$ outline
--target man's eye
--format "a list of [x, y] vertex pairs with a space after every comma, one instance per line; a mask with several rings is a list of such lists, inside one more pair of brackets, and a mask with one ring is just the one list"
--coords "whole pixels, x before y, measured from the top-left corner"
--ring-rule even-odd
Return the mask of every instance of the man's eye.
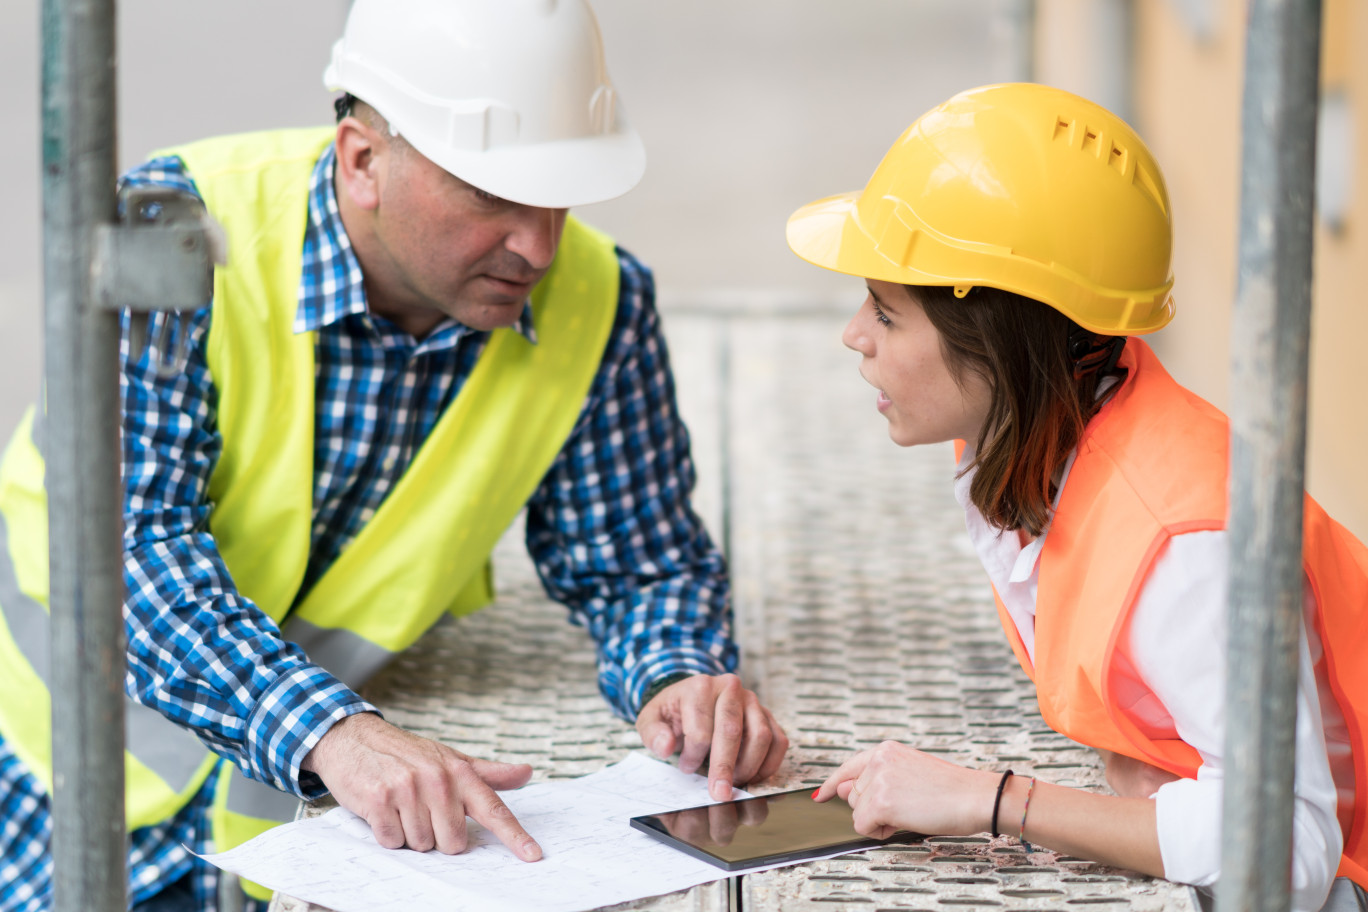
[[503, 201], [502, 198], [478, 188], [472, 188], [476, 197], [483, 202], [490, 203], [498, 203]]

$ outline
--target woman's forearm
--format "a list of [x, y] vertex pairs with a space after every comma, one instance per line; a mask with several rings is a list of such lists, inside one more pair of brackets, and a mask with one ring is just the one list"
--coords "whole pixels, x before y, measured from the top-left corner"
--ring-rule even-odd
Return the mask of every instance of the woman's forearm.
[[[823, 783], [813, 797], [821, 802], [838, 794], [852, 805], [857, 832], [883, 839], [899, 829], [929, 834], [970, 835], [990, 829], [1000, 773], [963, 767], [889, 740], [849, 759]], [[1103, 795], [1037, 781], [1025, 817], [1025, 838], [1060, 852], [1157, 876], [1164, 874], [1157, 831], [1155, 803], [1152, 799]], [[1031, 780], [1026, 775], [1007, 778], [997, 817], [997, 832], [1018, 836]]]
[[[1165, 876], [1157, 832], [1155, 802], [1147, 798], [1123, 798], [1037, 781], [1026, 814], [1024, 836], [1026, 840], [1064, 854], [1088, 859], [1158, 877]], [[1025, 776], [1014, 776], [1008, 779], [998, 817], [999, 833], [1018, 835], [1031, 779]]]

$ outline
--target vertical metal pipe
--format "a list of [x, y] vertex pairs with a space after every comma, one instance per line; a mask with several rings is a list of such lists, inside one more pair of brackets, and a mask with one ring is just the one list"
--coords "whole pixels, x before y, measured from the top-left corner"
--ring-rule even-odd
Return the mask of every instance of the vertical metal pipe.
[[989, 7], [987, 20], [989, 44], [996, 67], [1003, 81], [1024, 82], [1034, 81], [1036, 74], [1035, 52], [1036, 8], [1035, 0], [995, 0]]
[[1095, 0], [1093, 5], [1096, 81], [1096, 93], [1084, 93], [1131, 124], [1135, 125], [1134, 72], [1136, 23], [1133, 0]]
[[1319, 0], [1253, 0], [1250, 11], [1242, 118], [1242, 183], [1238, 291], [1232, 333], [1229, 627], [1222, 864], [1216, 907], [1223, 911], [1288, 910], [1294, 773], [1299, 618], [1304, 597], [1301, 556], [1312, 247], [1312, 222], [1321, 7]]
[[57, 910], [125, 910], [127, 890], [123, 774], [123, 680], [125, 665], [122, 601], [117, 313], [95, 306], [91, 266], [95, 225], [116, 219], [115, 0], [44, 0], [42, 106], [46, 395], [52, 638], [51, 653], [55, 899]]

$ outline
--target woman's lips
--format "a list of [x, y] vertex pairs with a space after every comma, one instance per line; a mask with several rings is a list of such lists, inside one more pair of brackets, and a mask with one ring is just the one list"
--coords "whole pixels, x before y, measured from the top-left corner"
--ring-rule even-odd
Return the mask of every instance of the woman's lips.
[[891, 401], [887, 395], [881, 390], [879, 390], [876, 405], [880, 413], [884, 413], [891, 405]]

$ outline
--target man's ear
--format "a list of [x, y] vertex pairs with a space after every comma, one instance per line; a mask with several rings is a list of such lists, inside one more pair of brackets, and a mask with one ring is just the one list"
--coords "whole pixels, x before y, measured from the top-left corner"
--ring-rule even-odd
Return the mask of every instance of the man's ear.
[[378, 132], [355, 117], [348, 116], [338, 123], [336, 135], [336, 189], [339, 194], [345, 193], [358, 209], [373, 210], [378, 207], [380, 198], [380, 177], [387, 150], [386, 145]]

